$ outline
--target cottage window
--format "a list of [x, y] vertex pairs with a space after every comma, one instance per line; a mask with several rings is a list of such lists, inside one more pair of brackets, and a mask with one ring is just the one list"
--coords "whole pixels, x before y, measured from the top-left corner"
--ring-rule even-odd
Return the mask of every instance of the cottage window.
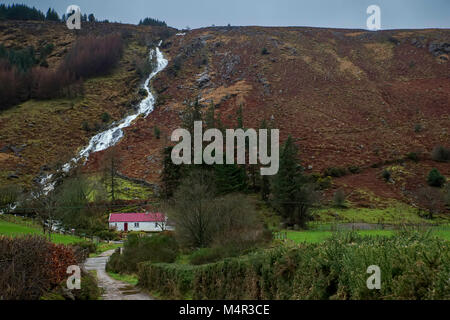
[[134, 225], [134, 227], [138, 228], [139, 227], [139, 223], [137, 222], [135, 222]]

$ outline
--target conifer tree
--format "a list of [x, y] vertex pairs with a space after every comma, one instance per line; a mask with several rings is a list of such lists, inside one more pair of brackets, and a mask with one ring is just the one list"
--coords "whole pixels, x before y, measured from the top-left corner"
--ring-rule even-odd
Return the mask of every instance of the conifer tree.
[[308, 183], [308, 179], [303, 174], [303, 168], [298, 164], [297, 155], [298, 151], [291, 136], [289, 136], [282, 149], [280, 156], [280, 161], [279, 172], [274, 178], [272, 187], [273, 201], [273, 206], [281, 215], [289, 225], [297, 225], [305, 229], [307, 221], [310, 219], [310, 209], [316, 200], [314, 187]]
[[162, 197], [167, 199], [172, 197], [180, 182], [182, 178], [182, 170], [183, 170], [181, 165], [176, 165], [172, 162], [171, 155], [173, 147], [172, 146], [164, 148], [163, 153], [163, 168], [161, 176], [162, 187], [161, 194]]

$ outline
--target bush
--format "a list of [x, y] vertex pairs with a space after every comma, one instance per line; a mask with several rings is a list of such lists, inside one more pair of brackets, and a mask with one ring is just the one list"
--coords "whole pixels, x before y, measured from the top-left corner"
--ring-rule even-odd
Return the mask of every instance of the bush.
[[30, 237], [32, 236], [12, 238], [1, 236], [0, 241], [0, 299], [9, 300], [33, 300], [38, 299], [46, 292], [51, 290], [60, 284], [63, 280], [67, 279], [66, 271], [68, 266], [77, 264], [73, 250], [65, 246], [52, 244], [42, 237]]
[[189, 258], [189, 262], [194, 265], [200, 265], [215, 262], [219, 260], [228, 256], [229, 256], [226, 251], [227, 250], [223, 247], [217, 247], [213, 248], [202, 248], [197, 250], [191, 254]]
[[97, 232], [94, 235], [98, 237], [103, 240], [110, 241], [116, 241], [120, 240], [120, 237], [116, 230], [102, 230]]
[[264, 55], [268, 55], [269, 53], [268, 49], [264, 47], [263, 49], [262, 47], [261, 54]]
[[446, 178], [435, 168], [433, 168], [429, 173], [427, 180], [428, 185], [432, 186], [433, 187], [441, 187], [445, 184], [446, 180]]
[[408, 153], [406, 157], [408, 157], [406, 158], [414, 162], [419, 162], [420, 158], [419, 160], [419, 155], [417, 153], [413, 152], [409, 153]]
[[390, 181], [391, 177], [391, 172], [388, 170], [383, 170], [382, 175], [383, 179], [387, 182]]
[[446, 148], [442, 146], [437, 146], [433, 149], [432, 154], [432, 158], [434, 161], [441, 162], [445, 162], [450, 161], [450, 149]]
[[154, 134], [156, 138], [156, 139], [160, 139], [160, 133], [161, 133], [159, 128], [156, 126], [154, 128]]
[[87, 131], [85, 132], [89, 132], [91, 129], [88, 122], [87, 121], [83, 121], [81, 126], [82, 130]]
[[361, 168], [358, 166], [350, 166], [349, 168], [348, 166], [348, 171], [353, 174], [357, 174], [361, 172]]
[[81, 281], [81, 289], [74, 289], [69, 291], [66, 287], [66, 281], [63, 281], [58, 287], [47, 293], [42, 296], [39, 300], [79, 300], [83, 301], [92, 300], [98, 300], [101, 295], [101, 290], [98, 286], [98, 283], [96, 277], [90, 273], [85, 271], [82, 268]]
[[190, 248], [202, 248], [211, 246], [216, 239], [221, 239], [223, 244], [231, 239], [241, 243], [258, 241], [262, 235], [262, 225], [252, 203], [243, 195], [239, 194], [232, 194], [221, 197], [216, 197], [214, 192], [215, 186], [214, 176], [207, 172], [199, 171], [193, 171], [184, 179], [168, 205], [167, 211], [170, 218], [176, 225], [175, 233], [179, 242], [183, 247]]
[[102, 122], [107, 123], [110, 121], [111, 117], [109, 114], [110, 113], [104, 112], [101, 116]]
[[[139, 284], [148, 289], [163, 293], [170, 298], [183, 298], [225, 300], [293, 299], [297, 300], [310, 299], [376, 300], [389, 299], [423, 300], [450, 299], [450, 286], [448, 279], [450, 260], [450, 243], [424, 234], [398, 234], [392, 237], [365, 237], [352, 233], [337, 234], [322, 244], [304, 244], [293, 247], [280, 247], [270, 250], [257, 252], [243, 257], [226, 259], [216, 263], [199, 266], [143, 263], [139, 265]], [[378, 265], [382, 271], [382, 283], [381, 290], [368, 290], [366, 283], [369, 276], [366, 272], [369, 265]]]
[[94, 253], [96, 253], [97, 249], [97, 244], [93, 243], [95, 242], [87, 241], [81, 241], [83, 242], [78, 242], [72, 245], [72, 246], [82, 248], [80, 249], [86, 250], [89, 254]]
[[331, 167], [326, 169], [324, 174], [325, 176], [336, 177], [341, 177], [346, 175], [347, 174], [347, 170], [345, 168], [341, 168]]
[[174, 262], [178, 254], [178, 246], [172, 234], [168, 233], [149, 236], [141, 236], [134, 234], [129, 234], [127, 240], [124, 244], [123, 254], [115, 253], [107, 263], [106, 269], [115, 273], [132, 273], [137, 271], [137, 264], [144, 261], [161, 262]]
[[444, 201], [446, 205], [450, 207], [450, 184], [447, 184], [447, 185], [444, 191]]
[[341, 189], [337, 191], [336, 191], [333, 196], [333, 202], [336, 207], [340, 207], [341, 208], [346, 207], [346, 197], [345, 192]]
[[420, 124], [415, 124], [414, 129], [415, 133], [420, 133], [423, 129], [422, 125]]

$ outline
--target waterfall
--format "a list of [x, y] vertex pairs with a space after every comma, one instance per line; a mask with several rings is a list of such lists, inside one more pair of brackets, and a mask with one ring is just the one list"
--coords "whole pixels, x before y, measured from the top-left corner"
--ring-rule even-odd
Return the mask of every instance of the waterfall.
[[[164, 56], [158, 47], [162, 44], [162, 40], [155, 49], [151, 49], [149, 55], [150, 60], [156, 59], [156, 64], [155, 69], [146, 80], [143, 87], [147, 92], [147, 97], [141, 101], [135, 113], [128, 116], [112, 124], [110, 128], [92, 137], [88, 145], [79, 152], [79, 154], [63, 166], [61, 170], [66, 173], [83, 158], [85, 164], [91, 153], [93, 153], [105, 150], [112, 146], [116, 145], [124, 136], [123, 129], [130, 126], [137, 117], [142, 116], [146, 117], [154, 110], [155, 98], [150, 88], [150, 83], [152, 79], [168, 65], [168, 60], [164, 58]], [[55, 182], [52, 181], [53, 174], [48, 174], [40, 179], [40, 183], [42, 186], [45, 193], [47, 193], [53, 190]]]

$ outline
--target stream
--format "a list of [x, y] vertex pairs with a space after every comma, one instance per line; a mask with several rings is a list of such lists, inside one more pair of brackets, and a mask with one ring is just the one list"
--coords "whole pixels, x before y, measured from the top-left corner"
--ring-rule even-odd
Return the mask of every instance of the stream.
[[[155, 69], [146, 80], [143, 87], [147, 93], [147, 97], [141, 101], [134, 114], [132, 114], [112, 124], [110, 128], [93, 136], [90, 140], [89, 144], [79, 152], [79, 154], [64, 165], [61, 170], [66, 173], [83, 158], [84, 160], [83, 164], [85, 164], [91, 153], [93, 153], [105, 150], [112, 146], [116, 145], [123, 137], [124, 135], [123, 129], [130, 126], [137, 117], [142, 116], [146, 117], [154, 110], [155, 98], [151, 90], [150, 85], [151, 80], [159, 73], [167, 67], [168, 61], [161, 52], [159, 48], [162, 42], [161, 40], [156, 49], [151, 49], [149, 55], [149, 60], [152, 61], [156, 58]], [[54, 189], [55, 182], [52, 179], [54, 174], [48, 174], [41, 178], [40, 182], [46, 194]]]

